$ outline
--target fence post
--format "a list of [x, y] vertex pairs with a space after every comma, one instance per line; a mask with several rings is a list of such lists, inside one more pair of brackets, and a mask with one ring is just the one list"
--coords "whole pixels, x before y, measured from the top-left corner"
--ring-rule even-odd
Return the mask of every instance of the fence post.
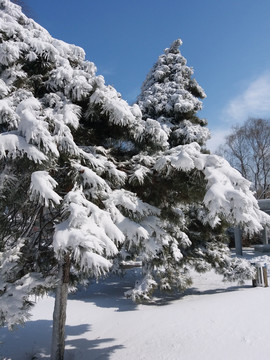
[[253, 279], [252, 284], [253, 282], [253, 286], [267, 287], [269, 286], [268, 283], [267, 265], [265, 263], [263, 266], [263, 264], [259, 262], [254, 264], [256, 268], [256, 279]]

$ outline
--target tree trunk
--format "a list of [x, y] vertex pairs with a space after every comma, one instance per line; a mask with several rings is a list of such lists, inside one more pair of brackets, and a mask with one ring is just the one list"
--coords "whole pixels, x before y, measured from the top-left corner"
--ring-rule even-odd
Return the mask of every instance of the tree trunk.
[[59, 283], [56, 289], [55, 302], [53, 316], [53, 327], [51, 349], [51, 360], [64, 360], [65, 340], [65, 331], [66, 313], [68, 290], [69, 277], [70, 267], [70, 259], [68, 253], [64, 258], [64, 262], [59, 265]]

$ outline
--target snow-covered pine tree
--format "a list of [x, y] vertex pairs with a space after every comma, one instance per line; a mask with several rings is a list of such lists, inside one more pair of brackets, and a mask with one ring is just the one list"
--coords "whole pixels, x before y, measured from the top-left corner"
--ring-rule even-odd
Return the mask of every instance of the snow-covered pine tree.
[[186, 60], [180, 53], [179, 47], [183, 42], [179, 39], [172, 43], [171, 47], [165, 50], [147, 76], [142, 86], [140, 95], [138, 97], [137, 102], [141, 109], [144, 119], [154, 119], [159, 122], [169, 138], [170, 147], [190, 143], [195, 141], [202, 146], [210, 136], [209, 131], [205, 126], [208, 122], [204, 119], [200, 119], [197, 115], [197, 112], [202, 109], [202, 103], [200, 99], [206, 98], [204, 91], [192, 76], [194, 71], [186, 65]]
[[[130, 107], [112, 87], [105, 85], [103, 77], [96, 76], [94, 64], [84, 60], [84, 50], [52, 38], [43, 28], [23, 15], [19, 7], [6, 0], [0, 0], [0, 169], [0, 270], [1, 322], [11, 326], [27, 318], [32, 294], [38, 294], [58, 286], [55, 310], [55, 319], [67, 292], [67, 284], [77, 283], [91, 276], [99, 276], [108, 270], [117, 251], [116, 244], [121, 248], [121, 258], [140, 256], [143, 262], [144, 279], [134, 296], [145, 296], [160, 278], [161, 288], [185, 285], [185, 269], [202, 259], [204, 267], [207, 262], [205, 258], [216, 253], [204, 249], [208, 242], [203, 238], [202, 245], [192, 240], [196, 233], [194, 228], [197, 223], [212, 234], [212, 228], [220, 222], [220, 215], [247, 226], [251, 232], [260, 229], [260, 222], [265, 220], [249, 190], [249, 183], [240, 177], [220, 158], [203, 154], [198, 144], [190, 141], [176, 142], [187, 132], [189, 136], [202, 128], [200, 144], [209, 134], [195, 115], [196, 109], [186, 126], [178, 119], [179, 133], [173, 120], [163, 121], [159, 115], [143, 118], [138, 104]], [[58, 337], [54, 344], [52, 356], [62, 356], [63, 323], [53, 330]], [[223, 258], [228, 262], [230, 272], [232, 262], [225, 254]], [[186, 116], [193, 113], [185, 110]], [[220, 250], [217, 257], [220, 261]]]
[[[96, 76], [95, 64], [85, 60], [84, 51], [80, 48], [52, 38], [46, 30], [23, 14], [20, 7], [7, 0], [0, 0], [0, 297], [1, 301], [0, 322], [11, 327], [28, 319], [32, 294], [41, 294], [48, 290], [57, 288], [54, 316], [52, 359], [62, 359], [64, 350], [65, 305], [69, 286], [90, 277], [98, 277], [109, 271], [118, 246], [124, 241], [125, 235], [120, 225], [129, 221], [125, 216], [145, 218], [150, 217], [158, 210], [139, 201], [135, 194], [123, 189], [127, 176], [116, 159], [123, 159], [138, 151], [139, 146], [148, 147], [151, 143], [161, 148], [167, 145], [167, 136], [160, 126], [151, 121], [142, 120], [138, 104], [130, 107], [111, 86], [106, 86], [102, 76]], [[133, 234], [138, 234], [142, 230], [134, 225]]]
[[197, 112], [203, 107], [200, 99], [205, 98], [205, 93], [192, 76], [194, 71], [186, 65], [186, 60], [180, 53], [181, 40], [176, 40], [158, 59], [146, 78], [137, 102], [141, 109], [145, 121], [158, 123], [168, 136], [168, 146], [166, 150], [159, 150], [149, 147], [146, 151], [136, 154], [127, 165], [130, 171], [129, 180], [131, 190], [137, 193], [141, 200], [159, 209], [158, 219], [153, 216], [153, 223], [146, 226], [148, 238], [144, 237], [131, 239], [128, 234], [121, 253], [128, 254], [132, 258], [142, 258], [144, 276], [128, 294], [134, 298], [148, 299], [152, 290], [157, 287], [163, 290], [184, 289], [191, 284], [190, 269], [193, 268], [197, 271], [206, 271], [213, 268], [228, 280], [242, 280], [252, 277], [253, 270], [246, 261], [231, 258], [225, 231], [228, 226], [240, 226], [243, 230], [251, 233], [260, 231], [263, 224], [269, 223], [269, 217], [260, 211], [257, 203], [250, 189], [250, 183], [245, 179], [222, 158], [205, 151], [205, 143], [209, 136], [206, 120], [198, 118]]

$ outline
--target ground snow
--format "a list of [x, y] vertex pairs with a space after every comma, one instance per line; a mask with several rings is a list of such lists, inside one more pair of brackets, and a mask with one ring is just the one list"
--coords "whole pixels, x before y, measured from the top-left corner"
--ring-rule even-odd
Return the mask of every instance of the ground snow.
[[[81, 290], [69, 296], [66, 332], [66, 360], [108, 360], [203, 360], [207, 359], [222, 360], [252, 360], [269, 358], [270, 350], [270, 328], [269, 324], [270, 312], [269, 300], [270, 296], [270, 288], [252, 287], [250, 282], [240, 287], [236, 284], [222, 283], [221, 278], [213, 272], [195, 276], [193, 287], [181, 298], [167, 298], [150, 305], [137, 305], [123, 297], [123, 293], [133, 285], [135, 280], [134, 275], [139, 275], [139, 268], [129, 272], [120, 284], [118, 278], [114, 277], [98, 284], [93, 284], [86, 290]], [[53, 304], [54, 298], [49, 296], [39, 301], [33, 311], [33, 316], [24, 328], [20, 328], [13, 333], [4, 328], [0, 330], [0, 359], [29, 360], [36, 354], [36, 359], [49, 358]], [[270, 257], [264, 256], [256, 259], [267, 263], [270, 269]], [[248, 256], [253, 256], [249, 251]]]

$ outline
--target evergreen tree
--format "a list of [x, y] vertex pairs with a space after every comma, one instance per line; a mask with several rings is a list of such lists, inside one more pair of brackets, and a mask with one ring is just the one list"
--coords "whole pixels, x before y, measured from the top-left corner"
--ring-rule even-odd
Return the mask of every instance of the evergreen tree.
[[[176, 43], [166, 53], [175, 67], [167, 65], [173, 75], [170, 81], [180, 88], [164, 102], [166, 110], [158, 110], [158, 105], [150, 98], [152, 90], [131, 108], [112, 87], [106, 85], [102, 76], [96, 76], [94, 64], [85, 60], [83, 49], [52, 38], [46, 30], [22, 14], [20, 7], [7, 0], [0, 0], [0, 238], [0, 271], [1, 323], [11, 326], [27, 319], [31, 305], [31, 294], [40, 294], [51, 289], [56, 289], [52, 354], [53, 359], [63, 359], [65, 309], [68, 287], [93, 277], [100, 277], [111, 269], [118, 270], [123, 259], [142, 259], [144, 277], [130, 296], [148, 298], [150, 290], [159, 284], [162, 289], [185, 287], [189, 281], [187, 271], [192, 266], [199, 270], [206, 270], [211, 264], [231, 279], [239, 275], [239, 269], [243, 270], [240, 277], [251, 276], [251, 269], [231, 261], [225, 245], [219, 241], [220, 229], [224, 221], [241, 225], [251, 232], [261, 230], [260, 222], [266, 222], [268, 217], [261, 212], [249, 189], [249, 184], [221, 158], [203, 153], [200, 147], [208, 136], [205, 123], [195, 115], [201, 106], [197, 96], [204, 97], [203, 92], [191, 77], [192, 73], [181, 60]], [[164, 97], [171, 86], [162, 89]], [[142, 104], [152, 101], [154, 105], [147, 107]], [[150, 86], [156, 85], [149, 76]]]
[[[62, 359], [64, 355], [64, 335], [65, 313], [68, 288], [91, 277], [97, 278], [108, 272], [120, 245], [125, 237], [115, 220], [115, 213], [125, 221], [126, 214], [142, 212], [145, 218], [153, 213], [152, 207], [138, 201], [136, 195], [123, 189], [127, 176], [116, 158], [125, 159], [140, 146], [147, 147], [151, 142], [162, 149], [166, 141], [166, 135], [162, 129], [155, 126], [153, 137], [153, 123], [142, 120], [140, 108], [136, 105], [130, 107], [111, 86], [106, 86], [102, 76], [96, 76], [95, 64], [85, 60], [84, 51], [80, 48], [52, 38], [47, 31], [23, 14], [19, 6], [7, 0], [0, 0], [0, 293], [1, 302], [0, 322], [11, 327], [27, 319], [32, 304], [31, 294], [40, 294], [56, 288], [52, 350], [52, 359]], [[130, 203], [139, 202], [131, 210]]]
[[136, 284], [135, 289], [127, 293], [135, 299], [149, 299], [149, 294], [157, 287], [162, 290], [184, 289], [191, 284], [190, 268], [203, 272], [213, 268], [228, 280], [243, 280], [252, 277], [253, 270], [245, 260], [231, 259], [225, 230], [230, 226], [240, 226], [243, 230], [251, 233], [260, 231], [269, 218], [259, 211], [259, 207], [250, 189], [250, 183], [246, 180], [222, 158], [208, 153], [205, 149], [205, 143], [209, 136], [207, 121], [196, 116], [202, 105], [201, 99], [205, 98], [205, 93], [192, 76], [194, 71], [186, 65], [186, 60], [180, 53], [181, 40], [176, 40], [158, 59], [146, 78], [137, 102], [141, 109], [145, 121], [158, 123], [167, 135], [167, 148], [163, 150], [148, 147], [147, 151], [140, 152], [134, 156], [127, 166], [130, 172], [129, 181], [129, 189], [137, 193], [141, 200], [158, 209], [158, 218], [154, 218], [146, 235], [142, 234], [140, 238], [129, 238], [123, 244], [123, 253], [134, 259], [138, 258], [142, 259], [144, 277]]
[[186, 60], [181, 54], [179, 50], [182, 41], [179, 39], [172, 43], [171, 47], [165, 50], [147, 76], [142, 86], [140, 94], [137, 101], [142, 111], [144, 119], [150, 118], [158, 121], [169, 137], [170, 146], [182, 145], [195, 141], [201, 145], [210, 137], [209, 130], [204, 126], [208, 124], [205, 119], [200, 119], [197, 115], [197, 111], [201, 110], [202, 106], [201, 99], [206, 97], [204, 91], [192, 77], [193, 73], [192, 69], [186, 65]]

